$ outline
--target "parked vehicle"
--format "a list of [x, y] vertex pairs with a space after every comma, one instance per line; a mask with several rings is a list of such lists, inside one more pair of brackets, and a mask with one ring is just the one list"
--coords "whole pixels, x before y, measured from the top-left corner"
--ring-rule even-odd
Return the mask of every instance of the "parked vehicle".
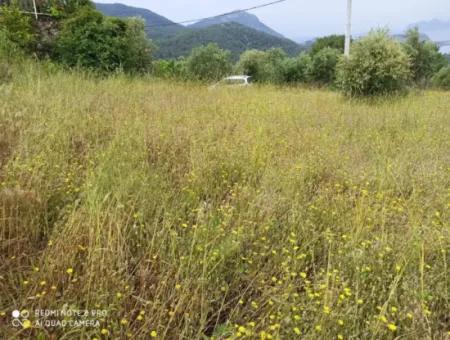
[[243, 87], [250, 86], [252, 85], [251, 76], [243, 75], [236, 75], [234, 76], [230, 76], [225, 78], [212, 86], [212, 88], [220, 87], [224, 86], [229, 87], [227, 86], [238, 87]]

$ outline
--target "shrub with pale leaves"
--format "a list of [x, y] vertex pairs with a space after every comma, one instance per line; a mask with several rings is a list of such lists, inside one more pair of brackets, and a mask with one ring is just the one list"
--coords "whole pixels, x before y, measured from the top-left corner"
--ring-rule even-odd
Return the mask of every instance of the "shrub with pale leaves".
[[352, 45], [352, 54], [348, 57], [343, 57], [340, 61], [337, 68], [337, 82], [338, 86], [346, 96], [354, 97], [361, 96], [389, 95], [406, 91], [411, 78], [411, 70], [410, 59], [400, 44], [389, 36], [388, 32], [384, 30], [372, 31], [368, 36], [366, 36]]

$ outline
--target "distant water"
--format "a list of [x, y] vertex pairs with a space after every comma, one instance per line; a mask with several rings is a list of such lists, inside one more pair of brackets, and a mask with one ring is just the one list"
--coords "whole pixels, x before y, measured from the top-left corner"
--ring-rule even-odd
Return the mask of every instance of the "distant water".
[[443, 53], [450, 53], [450, 46], [443, 46], [445, 47], [441, 47], [440, 51]]

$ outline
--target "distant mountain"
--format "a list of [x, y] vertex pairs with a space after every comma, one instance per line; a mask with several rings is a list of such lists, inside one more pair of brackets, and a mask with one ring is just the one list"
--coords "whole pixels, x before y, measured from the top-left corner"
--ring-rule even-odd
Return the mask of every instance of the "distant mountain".
[[412, 24], [407, 28], [418, 27], [420, 32], [429, 36], [431, 40], [438, 41], [450, 41], [450, 20], [442, 20], [434, 19], [429, 21], [423, 21]]
[[285, 38], [284, 36], [269, 27], [260, 21], [258, 17], [252, 14], [245, 12], [235, 12], [227, 15], [206, 19], [198, 22], [189, 26], [191, 28], [205, 28], [216, 25], [228, 23], [237, 23], [255, 30], [269, 34], [279, 38]]
[[[193, 48], [213, 42], [218, 44], [222, 48], [231, 51], [233, 59], [237, 60], [242, 52], [248, 49], [255, 49], [266, 50], [274, 47], [282, 48], [288, 55], [296, 55], [302, 50], [301, 46], [277, 33], [259, 21], [256, 16], [245, 13], [234, 13], [219, 19], [225, 19], [223, 24], [218, 18], [202, 21], [187, 27], [173, 23], [172, 21], [147, 9], [133, 7], [121, 4], [104, 4], [96, 3], [97, 9], [105, 15], [119, 17], [140, 17], [145, 20], [147, 32], [158, 48], [155, 54], [155, 58], [169, 59], [189, 55]], [[214, 20], [219, 20], [219, 24], [212, 24]], [[233, 20], [245, 22], [244, 25]]]
[[175, 24], [168, 19], [151, 11], [146, 9], [133, 7], [117, 3], [111, 4], [95, 3], [96, 9], [105, 15], [117, 17], [141, 17], [147, 25], [146, 30], [150, 38], [154, 40], [163, 39], [174, 35], [185, 29], [184, 26]]
[[319, 36], [295, 36], [297, 37], [293, 37], [292, 40], [300, 44], [307, 44], [311, 45]]
[[[401, 42], [405, 42], [407, 38], [407, 35], [405, 34], [393, 34], [392, 37], [397, 40]], [[424, 41], [431, 40], [429, 36], [420, 32], [420, 40]]]
[[266, 50], [272, 48], [281, 48], [288, 54], [292, 56], [298, 54], [303, 48], [294, 42], [285, 38], [280, 38], [258, 31], [237, 23], [232, 22], [218, 25], [210, 26], [206, 28], [195, 29], [191, 28], [183, 31], [171, 38], [158, 41], [159, 50], [156, 53], [156, 57], [164, 59], [170, 59], [188, 55], [193, 48], [210, 43], [216, 43], [222, 48], [231, 51], [233, 60], [237, 60], [242, 52], [251, 49]]

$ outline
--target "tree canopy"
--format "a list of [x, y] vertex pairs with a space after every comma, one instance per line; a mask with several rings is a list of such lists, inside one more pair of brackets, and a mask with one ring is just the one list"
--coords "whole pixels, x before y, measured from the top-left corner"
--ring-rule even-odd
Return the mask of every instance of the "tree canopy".
[[211, 44], [193, 49], [191, 54], [187, 60], [187, 71], [192, 79], [204, 81], [213, 80], [218, 80], [224, 76], [231, 72], [232, 67], [230, 59], [230, 52], [223, 50], [216, 44], [211, 43]]
[[387, 31], [381, 30], [372, 32], [367, 36], [353, 44], [351, 56], [342, 58], [338, 66], [338, 85], [347, 96], [362, 96], [385, 95], [397, 93], [405, 90], [411, 77], [411, 65], [410, 60], [401, 45], [390, 36]]
[[411, 71], [413, 80], [417, 83], [425, 83], [438, 71], [446, 64], [445, 58], [439, 51], [438, 45], [428, 40], [421, 39], [421, 37], [418, 28], [414, 28], [407, 31], [406, 36], [406, 40], [403, 45], [411, 61]]
[[74, 16], [64, 21], [61, 31], [57, 40], [55, 50], [57, 58], [64, 64], [72, 67], [77, 66], [104, 71], [112, 71], [120, 69], [129, 72], [145, 71], [150, 68], [152, 46], [145, 34], [143, 22], [138, 19], [122, 19], [106, 17], [90, 7], [83, 7], [76, 12]]
[[310, 51], [311, 55], [314, 55], [325, 48], [331, 48], [339, 50], [342, 53], [344, 53], [345, 37], [344, 35], [330, 35], [328, 36], [327, 36], [316, 39], [312, 46], [311, 45]]

